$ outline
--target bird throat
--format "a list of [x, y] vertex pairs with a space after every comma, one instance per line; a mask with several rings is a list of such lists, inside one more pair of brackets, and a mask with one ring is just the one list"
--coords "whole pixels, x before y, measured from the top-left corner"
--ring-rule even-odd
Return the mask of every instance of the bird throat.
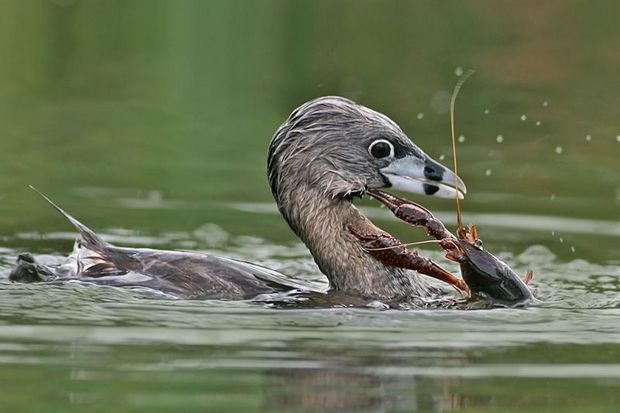
[[347, 228], [352, 227], [358, 232], [368, 234], [386, 233], [377, 227], [360, 212], [347, 197], [327, 197], [321, 191], [305, 188], [297, 188], [287, 192], [287, 197], [279, 200], [279, 208], [291, 227], [307, 246], [320, 270], [328, 277], [331, 289], [337, 291], [373, 299], [392, 300], [414, 295], [418, 296], [427, 289], [427, 283], [414, 273], [385, 265], [368, 254]]

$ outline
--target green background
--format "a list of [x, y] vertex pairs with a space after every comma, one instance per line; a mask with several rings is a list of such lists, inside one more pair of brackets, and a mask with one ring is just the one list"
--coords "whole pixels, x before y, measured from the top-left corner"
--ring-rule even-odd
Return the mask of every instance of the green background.
[[[613, 1], [310, 1], [0, 0], [0, 307], [0, 407], [9, 411], [292, 411], [453, 411], [616, 411], [620, 373], [618, 311], [620, 231], [620, 27], [620, 3]], [[521, 272], [534, 268], [544, 306], [528, 310], [423, 313], [340, 310], [277, 311], [245, 303], [190, 303], [147, 300], [123, 291], [62, 286], [51, 288], [7, 284], [5, 278], [18, 251], [30, 250], [51, 261], [71, 250], [73, 229], [27, 186], [36, 186], [85, 223], [119, 244], [214, 251], [274, 267], [291, 275], [322, 279], [306, 252], [276, 212], [265, 177], [266, 150], [272, 134], [297, 105], [321, 95], [344, 95], [392, 117], [425, 152], [450, 166], [449, 119], [444, 102], [462, 72], [472, 68], [476, 73], [463, 88], [457, 104], [459, 170], [470, 191], [463, 205], [466, 222], [477, 223], [485, 244]], [[376, 223], [409, 242], [424, 235], [390, 219], [367, 200], [361, 204]], [[417, 197], [449, 224], [454, 221], [452, 201]]]

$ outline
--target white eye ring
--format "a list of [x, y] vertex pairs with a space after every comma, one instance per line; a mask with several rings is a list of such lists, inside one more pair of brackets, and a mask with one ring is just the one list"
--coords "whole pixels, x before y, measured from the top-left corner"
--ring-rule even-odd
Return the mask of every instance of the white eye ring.
[[[394, 148], [393, 144], [389, 141], [384, 139], [379, 139], [374, 141], [369, 145], [368, 150], [369, 154], [375, 158], [379, 159], [387, 157], [394, 158]], [[380, 147], [375, 148], [377, 144], [382, 144], [380, 143], [387, 144], [389, 149], [389, 153], [385, 153], [385, 147], [379, 148]], [[375, 150], [373, 154], [373, 149]]]

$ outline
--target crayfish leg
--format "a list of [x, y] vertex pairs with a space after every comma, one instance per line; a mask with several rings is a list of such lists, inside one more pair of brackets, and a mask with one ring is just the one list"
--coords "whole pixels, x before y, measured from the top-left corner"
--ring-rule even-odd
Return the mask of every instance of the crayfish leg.
[[477, 228], [475, 225], [471, 225], [470, 228], [470, 234], [471, 240], [475, 242], [478, 238], [478, 235]]
[[430, 259], [419, 255], [416, 251], [409, 250], [404, 246], [400, 240], [388, 234], [362, 234], [358, 232], [353, 228], [349, 226], [348, 231], [357, 238], [367, 253], [387, 266], [414, 270], [420, 273], [437, 279], [447, 283], [454, 287], [458, 291], [468, 293], [469, 289], [465, 281], [455, 276]]

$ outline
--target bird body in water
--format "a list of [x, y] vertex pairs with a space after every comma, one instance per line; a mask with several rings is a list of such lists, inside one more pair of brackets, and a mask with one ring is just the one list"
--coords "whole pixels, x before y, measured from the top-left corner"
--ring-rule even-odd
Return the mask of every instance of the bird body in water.
[[[279, 210], [293, 231], [307, 246], [319, 268], [328, 278], [330, 292], [368, 300], [403, 301], [432, 296], [437, 291], [425, 277], [414, 271], [389, 266], [370, 256], [349, 229], [366, 234], [384, 234], [353, 205], [353, 199], [363, 196], [368, 190], [388, 188], [414, 193], [450, 198], [456, 195], [455, 182], [460, 196], [466, 192], [464, 184], [448, 169], [430, 158], [408, 138], [395, 122], [383, 115], [342, 97], [323, 97], [308, 102], [296, 109], [276, 132], [269, 146], [267, 172], [270, 186]], [[317, 291], [321, 289], [256, 265], [209, 254], [118, 247], [110, 244], [48, 200], [80, 230], [73, 254], [60, 266], [38, 265], [29, 254], [21, 254], [10, 278], [16, 281], [60, 281], [71, 280], [126, 287], [144, 287], [180, 298], [203, 299], [249, 299], [266, 294], [286, 292]]]

